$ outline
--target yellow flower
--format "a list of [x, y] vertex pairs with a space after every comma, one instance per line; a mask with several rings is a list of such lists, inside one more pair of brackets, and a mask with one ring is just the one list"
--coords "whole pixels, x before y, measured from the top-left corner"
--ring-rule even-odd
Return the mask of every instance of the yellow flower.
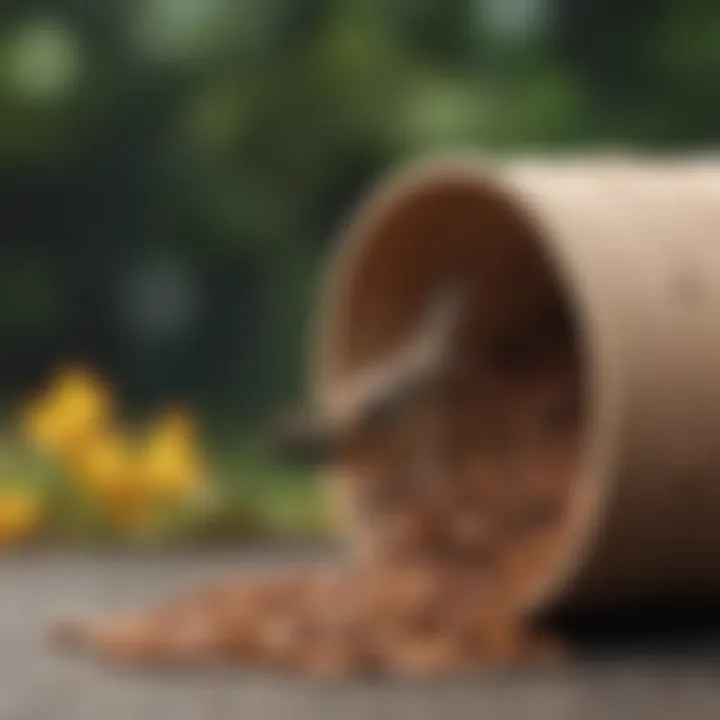
[[91, 498], [98, 503], [102, 513], [116, 526], [126, 530], [139, 526], [146, 522], [157, 508], [154, 495], [151, 491], [142, 472], [138, 450], [126, 437], [116, 433], [108, 433], [97, 437], [92, 442], [83, 444], [75, 459], [73, 470], [73, 476], [78, 484]]
[[166, 499], [185, 497], [196, 490], [202, 474], [202, 462], [196, 441], [194, 424], [188, 415], [180, 411], [173, 411], [161, 416], [152, 429], [141, 457], [141, 471], [151, 491], [155, 496]]
[[60, 373], [55, 379], [46, 393], [31, 404], [26, 414], [24, 425], [24, 431], [30, 442], [42, 450], [56, 454], [65, 452], [105, 425], [109, 418], [112, 403], [110, 393], [104, 384], [94, 376], [81, 368], [72, 367]]
[[108, 505], [105, 509], [106, 513], [113, 525], [123, 529], [133, 529], [145, 524], [151, 516], [151, 513], [154, 508], [148, 501], [147, 496], [127, 494], [123, 496], [118, 496], [113, 503]]
[[99, 499], [110, 500], [131, 493], [136, 493], [138, 489], [138, 476], [135, 450], [125, 437], [117, 433], [109, 432], [97, 436], [82, 445], [74, 456], [71, 471], [79, 486]]
[[5, 489], [0, 491], [0, 547], [25, 537], [38, 526], [41, 516], [41, 500], [36, 494], [26, 490], [18, 489]]

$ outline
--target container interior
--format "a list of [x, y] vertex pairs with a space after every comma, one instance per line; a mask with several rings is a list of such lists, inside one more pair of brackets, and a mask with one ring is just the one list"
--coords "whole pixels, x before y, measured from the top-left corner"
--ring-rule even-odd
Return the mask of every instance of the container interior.
[[[416, 184], [366, 213], [336, 278], [325, 345], [324, 380], [330, 391], [390, 353], [412, 334], [435, 296], [449, 286], [461, 287], [464, 312], [453, 341], [444, 419], [451, 450], [443, 470], [446, 494], [455, 498], [438, 522], [451, 534], [469, 512], [476, 514], [476, 527], [485, 527], [484, 540], [466, 558], [502, 577], [502, 586], [516, 597], [533, 596], [560, 571], [567, 535], [585, 428], [584, 383], [581, 344], [572, 299], [525, 211], [498, 188], [472, 177], [438, 176]], [[354, 458], [341, 470], [357, 488], [368, 482], [369, 465]], [[380, 532], [369, 508], [362, 508], [356, 526], [360, 535], [372, 535], [376, 548]], [[449, 558], [465, 557], [451, 542]]]

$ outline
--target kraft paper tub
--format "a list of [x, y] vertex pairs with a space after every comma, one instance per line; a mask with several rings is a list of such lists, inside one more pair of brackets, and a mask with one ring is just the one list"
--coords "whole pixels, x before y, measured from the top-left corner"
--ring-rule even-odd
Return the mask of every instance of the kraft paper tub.
[[[594, 158], [500, 162], [479, 158], [429, 160], [400, 171], [372, 192], [350, 220], [326, 272], [313, 351], [313, 386], [321, 406], [331, 407], [343, 382], [365, 363], [381, 357], [406, 336], [434, 289], [447, 277], [460, 273], [482, 291], [490, 323], [518, 315], [553, 294], [560, 294], [576, 324], [575, 338], [581, 358], [582, 428], [576, 482], [561, 551], [523, 600], [529, 611], [568, 608], [572, 610], [608, 609], [629, 603], [720, 599], [720, 162], [698, 159]], [[351, 529], [352, 540], [361, 545], [363, 527]]]

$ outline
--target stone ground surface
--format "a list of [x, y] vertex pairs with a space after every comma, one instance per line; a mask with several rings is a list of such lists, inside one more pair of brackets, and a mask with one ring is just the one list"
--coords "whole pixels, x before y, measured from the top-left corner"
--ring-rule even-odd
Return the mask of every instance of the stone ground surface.
[[692, 651], [634, 654], [613, 654], [560, 669], [429, 682], [350, 681], [332, 684], [227, 671], [184, 676], [118, 674], [72, 658], [55, 656], [43, 642], [42, 627], [49, 617], [68, 611], [130, 609], [179, 588], [247, 569], [299, 562], [303, 552], [250, 552], [240, 553], [202, 553], [161, 557], [123, 557], [37, 556], [0, 561], [0, 720], [114, 720], [118, 719], [157, 720], [255, 720], [293, 718], [299, 720], [404, 720], [484, 718], [495, 720], [530, 718], [537, 720], [651, 718], [720, 718], [720, 654], [714, 653], [712, 640]]

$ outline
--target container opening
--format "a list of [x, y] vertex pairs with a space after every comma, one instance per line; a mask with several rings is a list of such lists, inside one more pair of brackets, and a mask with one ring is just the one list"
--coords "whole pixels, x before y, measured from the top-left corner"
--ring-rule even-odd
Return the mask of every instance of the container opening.
[[[325, 347], [324, 381], [329, 392], [368, 364], [378, 361], [410, 336], [435, 295], [450, 284], [460, 285], [465, 299], [462, 319], [454, 339], [444, 401], [442, 433], [445, 450], [441, 496], [428, 501], [425, 510], [418, 490], [390, 513], [379, 504], [357, 507], [358, 493], [352, 495], [359, 534], [378, 552], [391, 552], [380, 519], [414, 513], [415, 539], [405, 538], [402, 553], [441, 554], [450, 560], [466, 559], [499, 576], [503, 590], [518, 599], [533, 596], [560, 572], [569, 524], [570, 501], [579, 469], [579, 452], [584, 414], [578, 331], [571, 301], [531, 222], [500, 190], [475, 178], [433, 176], [383, 200], [363, 214], [352, 232], [357, 233], [337, 277]], [[344, 470], [352, 485], [367, 494], [371, 464], [354, 458]], [[386, 465], [382, 483], [391, 487], [407, 469], [396, 466], [392, 473]], [[428, 437], [418, 445], [427, 448]]]

